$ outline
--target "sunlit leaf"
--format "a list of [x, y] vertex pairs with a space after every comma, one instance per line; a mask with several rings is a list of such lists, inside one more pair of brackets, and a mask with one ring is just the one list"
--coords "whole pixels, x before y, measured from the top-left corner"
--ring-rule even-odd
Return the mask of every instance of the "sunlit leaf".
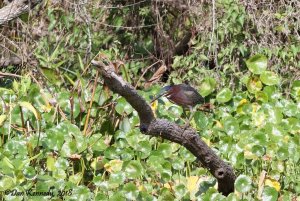
[[260, 76], [260, 80], [266, 85], [275, 85], [279, 84], [280, 80], [278, 75], [276, 73], [269, 71], [265, 71], [263, 72], [262, 72]]
[[265, 71], [267, 67], [267, 63], [268, 61], [266, 57], [263, 55], [259, 54], [254, 56], [253, 56], [246, 61], [246, 64], [248, 68], [252, 73], [256, 74], [260, 74], [264, 71]]
[[265, 180], [265, 185], [275, 188], [277, 192], [278, 191], [279, 192], [281, 187], [280, 183], [276, 180], [272, 178], [269, 178]]
[[123, 163], [124, 162], [118, 159], [115, 160], [112, 160], [105, 164], [104, 167], [107, 170], [105, 171], [112, 172], [117, 172], [121, 171]]
[[262, 89], [262, 84], [258, 77], [254, 76], [255, 77], [251, 77], [248, 81], [247, 85], [246, 85], [249, 92], [254, 94], [258, 92]]
[[141, 176], [143, 173], [143, 168], [140, 162], [135, 160], [131, 160], [133, 161], [129, 161], [129, 163], [125, 166], [124, 170], [126, 174], [127, 177], [131, 179], [137, 178]]
[[225, 103], [231, 100], [232, 96], [233, 95], [231, 90], [228, 88], [224, 88], [218, 93], [216, 98], [219, 103]]
[[27, 109], [32, 112], [37, 120], [40, 120], [41, 118], [39, 112], [33, 107], [31, 103], [27, 102], [19, 102], [19, 105], [22, 107]]
[[248, 176], [244, 175], [239, 175], [235, 182], [235, 187], [238, 192], [245, 193], [251, 190], [252, 186], [252, 182], [250, 178]]
[[216, 86], [216, 82], [214, 78], [208, 77], [204, 79], [201, 83], [199, 87], [199, 91], [200, 95], [204, 97], [210, 94], [214, 91]]
[[266, 186], [263, 191], [262, 198], [263, 201], [277, 201], [278, 195], [278, 193], [275, 188]]

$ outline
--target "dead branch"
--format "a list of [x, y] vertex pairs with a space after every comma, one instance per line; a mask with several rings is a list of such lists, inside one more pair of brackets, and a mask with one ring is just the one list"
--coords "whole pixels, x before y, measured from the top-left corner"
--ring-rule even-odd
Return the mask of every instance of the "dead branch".
[[15, 0], [11, 2], [11, 3], [4, 7], [0, 9], [0, 25], [1, 25], [12, 20], [16, 18], [22, 14], [27, 12], [32, 8], [38, 4], [42, 2], [42, 0]]
[[232, 167], [220, 159], [206, 144], [199, 136], [197, 132], [191, 128], [185, 129], [174, 123], [164, 119], [157, 119], [155, 118], [150, 106], [137, 92], [131, 85], [123, 80], [115, 71], [112, 63], [109, 61], [107, 65], [100, 61], [93, 60], [92, 63], [101, 73], [107, 86], [114, 92], [119, 94], [125, 98], [128, 102], [138, 113], [140, 120], [140, 128], [141, 132], [147, 135], [158, 136], [171, 141], [182, 145], [194, 154], [218, 181], [218, 189], [222, 194], [227, 195], [234, 191], [234, 184], [236, 176], [235, 175]]

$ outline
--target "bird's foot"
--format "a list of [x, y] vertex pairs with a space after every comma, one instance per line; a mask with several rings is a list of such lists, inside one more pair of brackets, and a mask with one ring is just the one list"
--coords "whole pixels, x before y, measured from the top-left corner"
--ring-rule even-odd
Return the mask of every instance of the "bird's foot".
[[186, 122], [184, 126], [183, 127], [184, 132], [186, 129], [190, 127], [190, 122]]

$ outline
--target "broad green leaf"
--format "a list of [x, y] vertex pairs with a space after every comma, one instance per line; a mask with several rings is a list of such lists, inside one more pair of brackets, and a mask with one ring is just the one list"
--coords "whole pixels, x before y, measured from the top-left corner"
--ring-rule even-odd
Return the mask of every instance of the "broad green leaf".
[[297, 80], [293, 82], [292, 87], [291, 93], [292, 97], [298, 101], [300, 100], [300, 80]]
[[143, 168], [140, 162], [136, 160], [131, 160], [133, 161], [129, 161], [127, 165], [125, 165], [124, 170], [126, 174], [127, 178], [131, 179], [135, 179], [143, 175], [143, 171], [144, 173]]
[[262, 88], [262, 84], [258, 77], [254, 77], [256, 76], [252, 77], [248, 80], [247, 87], [247, 88], [249, 92], [254, 94], [260, 91], [261, 91]]
[[251, 180], [248, 176], [244, 175], [239, 175], [235, 182], [235, 188], [238, 192], [243, 193], [245, 193], [251, 190], [252, 181]]
[[4, 191], [8, 189], [10, 190], [14, 185], [15, 181], [14, 183], [15, 179], [13, 178], [5, 175], [3, 176], [2, 177], [0, 181], [0, 191]]
[[110, 174], [109, 181], [109, 185], [112, 186], [117, 187], [122, 184], [123, 184], [126, 178], [125, 173], [121, 171], [122, 172], [113, 172]]
[[224, 88], [217, 94], [216, 98], [219, 103], [225, 103], [231, 100], [233, 94], [231, 90], [228, 88]]
[[117, 104], [115, 108], [115, 109], [117, 112], [118, 113], [121, 115], [123, 115], [124, 112], [128, 115], [132, 113], [133, 109], [131, 105], [124, 99], [126, 98], [121, 97], [123, 98], [118, 99]]
[[206, 128], [209, 122], [208, 123], [208, 119], [207, 116], [202, 112], [197, 112], [199, 111], [195, 112], [194, 117], [193, 117], [195, 121], [198, 128], [202, 129], [202, 130]]
[[57, 86], [60, 86], [62, 83], [61, 78], [57, 71], [56, 71], [53, 69], [40, 67], [41, 71], [43, 74], [50, 82], [51, 83]]
[[116, 160], [112, 160], [105, 164], [104, 167], [106, 171], [111, 172], [117, 172], [121, 171], [123, 163], [124, 162], [118, 159], [114, 159]]
[[125, 185], [124, 186], [122, 191], [124, 196], [129, 200], [136, 200], [139, 194], [139, 191], [137, 187], [132, 183], [128, 183]]
[[216, 86], [216, 82], [214, 78], [208, 77], [206, 78], [202, 81], [200, 85], [199, 90], [200, 95], [204, 97], [210, 94], [214, 91]]
[[262, 198], [263, 201], [277, 201], [278, 195], [278, 193], [275, 188], [267, 186], [265, 186], [263, 191]]
[[157, 150], [157, 151], [162, 153], [165, 159], [166, 158], [167, 158], [171, 156], [172, 154], [172, 148], [170, 144], [168, 143], [163, 143], [161, 144], [160, 144]]
[[265, 71], [267, 67], [267, 63], [268, 61], [266, 57], [263, 55], [259, 54], [254, 56], [253, 56], [246, 61], [246, 64], [248, 68], [252, 73], [256, 74], [260, 74], [264, 71]]
[[276, 73], [269, 71], [264, 71], [260, 76], [260, 80], [266, 85], [275, 85], [279, 84], [280, 80], [278, 75]]
[[222, 120], [224, 127], [224, 129], [227, 134], [231, 136], [234, 135], [238, 135], [240, 131], [239, 126], [239, 125], [236, 119], [230, 116], [227, 117], [226, 117]]

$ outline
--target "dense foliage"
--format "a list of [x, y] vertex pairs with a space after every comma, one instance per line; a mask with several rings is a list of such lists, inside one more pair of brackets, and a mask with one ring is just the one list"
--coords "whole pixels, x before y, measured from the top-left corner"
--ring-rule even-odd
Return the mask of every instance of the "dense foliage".
[[[288, 4], [280, 3], [250, 3], [234, 0], [218, 0], [218, 1], [195, 3], [184, 8], [179, 6], [146, 1], [128, 3], [124, 1], [112, 1], [110, 5], [106, 1], [68, 2], [47, 1], [29, 14], [23, 15], [19, 21], [10, 22], [10, 26], [2, 28], [7, 31], [2, 41], [6, 48], [0, 54], [6, 58], [12, 53], [26, 57], [25, 65], [2, 67], [0, 76], [0, 160], [0, 197], [4, 200], [22, 200], [23, 196], [12, 195], [12, 190], [23, 192], [30, 189], [35, 192], [53, 191], [56, 199], [77, 200], [250, 200], [258, 199], [269, 200], [296, 200], [300, 193], [300, 88], [300, 32], [299, 3], [295, 1]], [[148, 101], [158, 92], [165, 83], [181, 83], [188, 80], [214, 107], [212, 112], [197, 111], [191, 123], [208, 145], [223, 159], [232, 165], [238, 177], [235, 184], [235, 192], [226, 197], [217, 192], [215, 179], [201, 165], [191, 153], [177, 144], [141, 134], [138, 127], [139, 121], [137, 114], [125, 99], [109, 91], [98, 73], [90, 65], [90, 60], [99, 55], [114, 61], [120, 75], [139, 90], [140, 94]], [[185, 118], [182, 108], [169, 102], [165, 97], [151, 105], [159, 118], [165, 118], [183, 125]], [[175, 47], [185, 36], [190, 34], [190, 42], [177, 52]], [[152, 83], [147, 82], [162, 65], [167, 69]], [[33, 200], [49, 199], [49, 196], [26, 196]]]

